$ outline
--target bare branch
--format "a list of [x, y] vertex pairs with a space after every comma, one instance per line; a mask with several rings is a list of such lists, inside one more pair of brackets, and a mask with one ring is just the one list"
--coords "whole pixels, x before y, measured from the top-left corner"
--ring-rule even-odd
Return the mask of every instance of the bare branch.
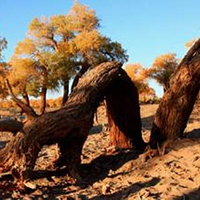
[[34, 108], [32, 108], [24, 103], [24, 102], [17, 98], [13, 92], [13, 91], [8, 79], [6, 80], [9, 91], [12, 98], [15, 103], [22, 109], [24, 113], [26, 113], [27, 116], [30, 120], [30, 118], [34, 118], [38, 116], [34, 110], [32, 109]]

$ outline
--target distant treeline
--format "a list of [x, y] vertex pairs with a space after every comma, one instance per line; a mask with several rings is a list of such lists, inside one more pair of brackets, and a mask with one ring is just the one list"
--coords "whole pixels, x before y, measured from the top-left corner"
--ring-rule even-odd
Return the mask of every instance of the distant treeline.
[[[5, 110], [16, 109], [16, 111], [20, 109], [19, 108], [15, 103], [14, 101], [10, 100], [1, 100], [0, 103], [0, 110]], [[59, 108], [61, 107], [62, 97], [59, 97], [55, 99], [47, 99], [47, 109], [50, 108]], [[39, 99], [33, 99], [35, 100], [30, 100], [30, 103], [31, 107], [36, 108], [34, 109], [39, 109], [40, 105], [41, 104]]]

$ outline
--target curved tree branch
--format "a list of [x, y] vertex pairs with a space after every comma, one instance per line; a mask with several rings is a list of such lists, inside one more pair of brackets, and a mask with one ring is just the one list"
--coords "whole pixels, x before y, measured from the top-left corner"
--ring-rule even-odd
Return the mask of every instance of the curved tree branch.
[[37, 117], [38, 116], [34, 110], [32, 109], [34, 108], [32, 108], [24, 103], [24, 102], [17, 98], [13, 92], [13, 91], [8, 79], [6, 79], [7, 84], [8, 88], [8, 89], [13, 100], [23, 111], [27, 115], [28, 119], [32, 119]]

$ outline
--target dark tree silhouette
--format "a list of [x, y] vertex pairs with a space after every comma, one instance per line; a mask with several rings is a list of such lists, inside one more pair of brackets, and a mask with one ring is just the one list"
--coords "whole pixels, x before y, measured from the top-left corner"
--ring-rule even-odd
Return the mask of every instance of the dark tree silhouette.
[[131, 80], [127, 75], [125, 71], [121, 71], [120, 77], [119, 75], [116, 80], [112, 82], [106, 95], [108, 122], [110, 126], [110, 142], [111, 146], [115, 146], [116, 148], [123, 149], [131, 148], [144, 149], [145, 145], [141, 135], [141, 125], [140, 110], [139, 103], [138, 92], [136, 87]]

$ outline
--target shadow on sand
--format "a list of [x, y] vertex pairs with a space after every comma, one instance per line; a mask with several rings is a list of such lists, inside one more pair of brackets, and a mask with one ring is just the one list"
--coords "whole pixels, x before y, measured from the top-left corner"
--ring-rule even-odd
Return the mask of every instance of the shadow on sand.
[[108, 176], [109, 171], [112, 170], [114, 171], [118, 169], [128, 161], [137, 159], [140, 153], [139, 151], [130, 151], [128, 152], [120, 152], [113, 155], [102, 155], [91, 161], [91, 163], [82, 165], [82, 169], [84, 180], [87, 184], [91, 185], [94, 183], [104, 179], [104, 178]]
[[142, 128], [150, 131], [152, 127], [152, 124], [154, 119], [154, 115], [146, 117], [145, 117], [141, 119], [142, 123]]
[[197, 128], [193, 129], [193, 130], [189, 132], [185, 132], [184, 135], [185, 138], [196, 139], [200, 139], [200, 128], [196, 129]]
[[174, 200], [199, 200], [200, 198], [200, 188], [196, 189], [188, 193], [185, 193], [185, 194], [174, 198]]
[[[98, 157], [88, 164], [81, 164], [81, 175], [83, 179], [83, 183], [79, 183], [79, 188], [86, 188], [90, 186], [96, 182], [101, 180], [108, 176], [110, 170], [115, 170], [119, 169], [122, 165], [131, 160], [138, 158], [140, 152], [134, 151], [130, 151], [126, 152], [120, 152], [113, 155], [102, 155]], [[75, 184], [67, 181], [69, 180], [68, 171], [64, 167], [64, 169], [55, 171], [43, 170], [33, 171], [32, 181], [37, 180], [45, 178], [48, 183], [43, 186], [38, 186], [36, 191], [35, 190], [31, 190], [27, 188], [19, 192], [22, 194], [31, 194], [33, 198], [44, 197], [48, 199], [52, 199], [60, 195], [67, 195], [75, 192], [79, 189], [76, 186], [74, 190], [66, 190], [66, 188]], [[16, 191], [16, 186], [13, 182], [13, 178], [10, 173], [6, 176], [3, 176], [0, 180], [0, 199], [11, 198], [14, 191]], [[138, 183], [128, 188], [124, 191], [119, 192], [119, 194], [114, 194], [113, 199], [117, 195], [122, 195], [126, 190], [130, 192], [136, 190], [134, 189], [143, 183]], [[56, 177], [61, 179], [56, 183], [55, 183], [52, 177]], [[96, 197], [97, 199], [101, 199], [101, 197]], [[40, 191], [37, 195], [37, 191]], [[119, 174], [113, 175], [118, 176]], [[51, 185], [52, 182], [52, 187]]]
[[[108, 199], [112, 200], [127, 199], [130, 194], [133, 194], [140, 191], [142, 188], [146, 188], [149, 187], [154, 186], [160, 182], [160, 179], [158, 178], [152, 178], [151, 180], [143, 183], [139, 182], [135, 183], [132, 185], [128, 187], [116, 192], [112, 194], [106, 195], [100, 195], [89, 199], [92, 200], [97, 200]], [[151, 197], [158, 198], [159, 196], [158, 192], [157, 194], [152, 195]]]

